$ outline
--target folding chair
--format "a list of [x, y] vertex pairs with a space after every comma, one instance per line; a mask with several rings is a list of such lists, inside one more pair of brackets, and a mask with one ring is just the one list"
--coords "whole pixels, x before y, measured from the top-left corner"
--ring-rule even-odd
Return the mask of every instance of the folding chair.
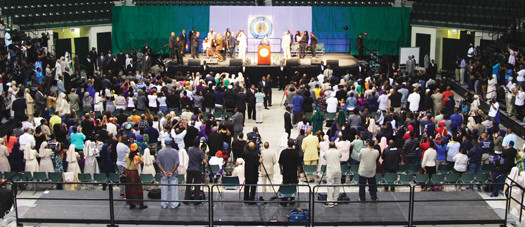
[[359, 184], [359, 174], [354, 174], [351, 182], [353, 184]]
[[375, 177], [376, 179], [376, 184], [380, 184], [382, 182], [383, 176], [381, 173], [376, 173]]
[[[78, 176], [78, 180], [83, 183], [88, 183], [93, 182], [93, 181], [92, 177], [90, 173], [79, 173]], [[87, 186], [88, 190], [90, 189], [89, 185]]]
[[443, 174], [433, 174], [431, 179], [430, 182], [430, 183], [435, 184], [443, 184], [444, 180], [445, 182], [445, 176], [447, 175]]
[[110, 173], [109, 177], [109, 181], [113, 183], [119, 183], [120, 181], [120, 175], [117, 173]]
[[398, 168], [397, 174], [406, 174], [406, 173], [408, 169], [407, 165], [399, 165], [399, 170]]
[[315, 165], [304, 165], [303, 169], [304, 173], [304, 176], [308, 184], [310, 182], [308, 178], [308, 176], [314, 175], [317, 171], [317, 166]]
[[410, 164], [408, 169], [408, 173], [413, 175], [418, 174], [420, 169], [421, 169], [421, 165], [415, 164]]
[[[460, 178], [459, 182], [462, 183], [475, 183], [474, 179], [475, 177], [475, 175], [470, 173], [463, 173]], [[474, 186], [470, 185], [466, 187], [468, 188], [466, 189], [472, 189], [473, 191], [473, 187]]]
[[429, 182], [429, 175], [427, 174], [416, 174], [414, 182], [419, 185], [421, 185], [425, 184]]
[[[240, 179], [236, 176], [224, 176], [223, 175], [221, 185], [222, 183], [222, 189], [227, 190], [238, 190], [238, 191], [239, 201], [240, 199], [240, 194], [241, 188], [239, 180]], [[222, 197], [222, 195], [219, 189], [220, 196]]]
[[340, 167], [341, 165], [341, 170], [342, 176], [344, 176], [346, 180], [347, 175], [348, 177], [350, 174], [349, 166], [346, 164], [341, 164]]
[[297, 195], [297, 190], [296, 186], [289, 186], [281, 185], [277, 193], [278, 198], [281, 199], [288, 199], [290, 198], [294, 199]]
[[356, 175], [358, 174], [359, 164], [354, 164], [350, 165], [350, 175]]
[[382, 182], [385, 184], [394, 184], [397, 180], [398, 178], [396, 173], [386, 173], [382, 179]]
[[104, 173], [95, 173], [93, 177], [93, 181], [97, 183], [104, 184], [106, 184], [108, 180], [108, 178], [106, 174]]
[[442, 164], [438, 166], [438, 174], [448, 174], [451, 170], [451, 166], [447, 164]]
[[140, 174], [140, 178], [142, 183], [149, 183], [154, 182], [154, 178], [152, 174]]
[[[220, 169], [219, 165], [208, 165], [209, 167], [209, 178], [211, 178], [210, 181], [214, 180], [215, 178], [215, 173], [220, 173], [218, 172], [222, 169]], [[220, 178], [216, 180], [218, 180], [221, 178], [219, 177]], [[209, 182], [211, 183], [213, 182]]]
[[487, 164], [483, 164], [481, 168], [481, 171], [484, 173], [489, 173], [493, 170], [494, 166], [495, 165]]
[[[154, 178], [155, 182], [156, 183], [160, 183], [161, 181], [161, 177], [160, 173], [157, 173]], [[180, 181], [179, 182], [180, 184]]]
[[403, 174], [399, 175], [399, 180], [396, 182], [399, 184], [409, 184], [413, 183], [413, 175], [412, 175]]
[[[179, 174], [178, 177], [178, 183], [180, 184], [184, 184], [186, 183], [185, 178], [186, 177], [182, 174]], [[157, 174], [156, 175], [155, 177], [157, 177], [157, 175], [158, 175], [160, 179], [160, 174]], [[160, 180], [159, 181], [160, 183]]]

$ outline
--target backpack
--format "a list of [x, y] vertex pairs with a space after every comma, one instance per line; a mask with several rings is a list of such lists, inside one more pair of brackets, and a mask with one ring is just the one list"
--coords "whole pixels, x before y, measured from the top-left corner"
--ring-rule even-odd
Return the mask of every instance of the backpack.
[[309, 220], [309, 214], [310, 214], [308, 209], [292, 209], [287, 216], [289, 221], [290, 222], [308, 222]]

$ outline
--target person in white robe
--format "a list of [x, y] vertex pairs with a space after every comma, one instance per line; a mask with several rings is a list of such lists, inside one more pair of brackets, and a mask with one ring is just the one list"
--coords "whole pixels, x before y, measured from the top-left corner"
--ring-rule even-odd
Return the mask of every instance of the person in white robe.
[[10, 172], [11, 170], [10, 164], [8, 158], [10, 154], [7, 148], [4, 144], [4, 138], [0, 138], [0, 172]]
[[155, 169], [153, 165], [155, 162], [155, 157], [151, 155], [149, 147], [144, 150], [144, 166], [141, 173], [144, 174], [152, 174], [153, 177], [155, 177], [156, 173]]
[[31, 147], [31, 143], [27, 143], [24, 148], [25, 171], [25, 172], [29, 172], [33, 173], [35, 172], [39, 172], [40, 170], [39, 164], [36, 158], [38, 156], [38, 152], [37, 151], [32, 149]]
[[80, 173], [81, 173], [80, 168], [78, 164], [78, 159], [80, 159], [80, 155], [75, 151], [75, 145], [71, 144], [67, 152], [67, 155], [66, 160], [68, 163], [67, 173], [68, 172], [72, 172], [76, 175]]
[[96, 156], [99, 152], [99, 149], [92, 145], [95, 144], [89, 140], [88, 140], [84, 143], [84, 147], [83, 152], [85, 156], [85, 158], [84, 173], [88, 173], [92, 175], [92, 178], [95, 173], [99, 173], [99, 168]]
[[40, 165], [40, 172], [44, 172], [48, 173], [51, 172], [55, 172], [54, 166], [52, 161], [51, 158], [52, 154], [53, 156], [53, 152], [52, 150], [48, 148], [48, 144], [45, 140], [41, 145], [39, 149]]

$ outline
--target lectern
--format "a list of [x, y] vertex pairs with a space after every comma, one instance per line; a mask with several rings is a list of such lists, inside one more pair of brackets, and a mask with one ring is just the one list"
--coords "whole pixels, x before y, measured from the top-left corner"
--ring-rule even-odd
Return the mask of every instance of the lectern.
[[271, 50], [270, 46], [259, 46], [258, 49], [258, 65], [270, 65], [271, 63]]

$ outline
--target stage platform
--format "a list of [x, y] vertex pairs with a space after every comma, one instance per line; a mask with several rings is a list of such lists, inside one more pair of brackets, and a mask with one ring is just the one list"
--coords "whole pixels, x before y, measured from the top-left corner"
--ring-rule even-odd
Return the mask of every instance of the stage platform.
[[[198, 72], [205, 75], [211, 72], [215, 73], [226, 73], [238, 75], [239, 72], [243, 72], [243, 75], [247, 83], [256, 84], [260, 81], [263, 76], [271, 75], [274, 81], [274, 86], [277, 86], [277, 77], [284, 74], [286, 76], [290, 79], [296, 71], [301, 75], [306, 74], [308, 78], [314, 77], [322, 73], [321, 70], [320, 65], [311, 65], [311, 57], [309, 56], [304, 59], [299, 59], [296, 57], [292, 57], [292, 60], [300, 60], [300, 65], [285, 64], [284, 70], [281, 71], [280, 66], [275, 64], [269, 65], [257, 65], [254, 61], [256, 58], [255, 53], [249, 53], [246, 58], [251, 59], [251, 63], [246, 65], [243, 71], [242, 66], [230, 66], [230, 60], [228, 59], [217, 64], [209, 64], [205, 71], [201, 65], [204, 61], [208, 60], [206, 56], [199, 55], [200, 64], [196, 65], [188, 65], [188, 61], [191, 60], [191, 55], [187, 54], [184, 60], [184, 65], [176, 64], [169, 64], [168, 69], [168, 75], [175, 75], [179, 72], [186, 76], [188, 72], [193, 73]], [[333, 75], [341, 77], [347, 73], [355, 75], [359, 74], [358, 62], [353, 55], [346, 53], [328, 53], [323, 56], [319, 56], [325, 63], [329, 60], [338, 60], [339, 66], [330, 65], [333, 70]]]
[[[357, 202], [358, 192], [347, 192], [347, 196], [351, 199], [352, 203], [344, 204], [340, 203], [333, 208], [325, 208], [322, 203], [315, 203], [313, 215], [316, 225], [339, 225], [344, 222], [362, 223], [364, 225], [369, 225], [375, 223], [384, 223], [379, 225], [398, 225], [408, 220], [409, 210], [409, 192], [378, 192], [379, 202]], [[35, 197], [34, 205], [19, 205], [19, 216], [23, 223], [23, 219], [78, 219], [87, 222], [92, 221], [109, 220], [110, 210], [108, 201], [76, 201], [68, 199], [109, 199], [108, 191], [60, 191], [52, 190]], [[414, 222], [423, 221], [450, 221], [503, 220], [504, 210], [500, 212], [491, 207], [478, 192], [470, 191], [456, 192], [415, 192], [415, 203]], [[215, 225], [238, 225], [242, 226], [257, 223], [262, 225], [269, 224], [271, 220], [278, 220], [271, 225], [286, 225], [288, 212], [294, 208], [308, 208], [308, 203], [297, 203], [293, 205], [282, 206], [277, 203], [271, 203], [255, 205], [248, 205], [242, 202], [228, 203], [222, 203], [219, 201], [237, 201], [244, 196], [236, 192], [222, 192], [222, 198], [216, 191], [213, 195], [213, 219]], [[143, 222], [169, 221], [176, 225], [198, 225], [203, 226], [209, 219], [209, 203], [198, 205], [182, 205], [176, 209], [162, 209], [159, 202], [147, 199], [145, 203], [150, 208], [143, 210], [136, 209], [130, 210], [124, 201], [116, 201], [114, 205], [115, 221], [124, 224]], [[267, 202], [276, 193], [259, 193]], [[300, 192], [297, 200], [303, 201], [308, 200], [307, 193]], [[38, 200], [37, 198], [61, 198], [57, 201]], [[118, 191], [114, 191], [114, 198], [119, 199]], [[451, 200], [478, 200], [454, 202]], [[183, 192], [179, 192], [179, 198], [183, 199]], [[432, 200], [432, 202], [424, 202], [424, 200]], [[30, 192], [24, 192], [24, 197]], [[147, 191], [143, 197], [147, 198]]]
[[[358, 63], [357, 59], [352, 55], [348, 53], [326, 53], [322, 55], [318, 55], [314, 58], [322, 61], [326, 64], [327, 60], [339, 60], [339, 67], [344, 67], [357, 65]], [[247, 64], [247, 66], [255, 66], [262, 67], [275, 66], [279, 66], [278, 64], [274, 64], [268, 65], [257, 65], [257, 53], [247, 53], [246, 58], [250, 59], [251, 64]], [[310, 55], [301, 60], [297, 56], [293, 56], [291, 60], [298, 59], [301, 66], [307, 66], [311, 65], [312, 58]], [[208, 64], [211, 66], [230, 66], [230, 58], [226, 58], [225, 60], [216, 64]], [[201, 61], [201, 65], [205, 61], [210, 62], [209, 58], [201, 53], [199, 53], [199, 58], [197, 59]], [[183, 59], [184, 65], [188, 65], [188, 60], [192, 59], [190, 53], [186, 53]], [[283, 59], [283, 53], [272, 53], [272, 55], [277, 55], [281, 59]], [[173, 59], [175, 64], [177, 62], [176, 59]]]

